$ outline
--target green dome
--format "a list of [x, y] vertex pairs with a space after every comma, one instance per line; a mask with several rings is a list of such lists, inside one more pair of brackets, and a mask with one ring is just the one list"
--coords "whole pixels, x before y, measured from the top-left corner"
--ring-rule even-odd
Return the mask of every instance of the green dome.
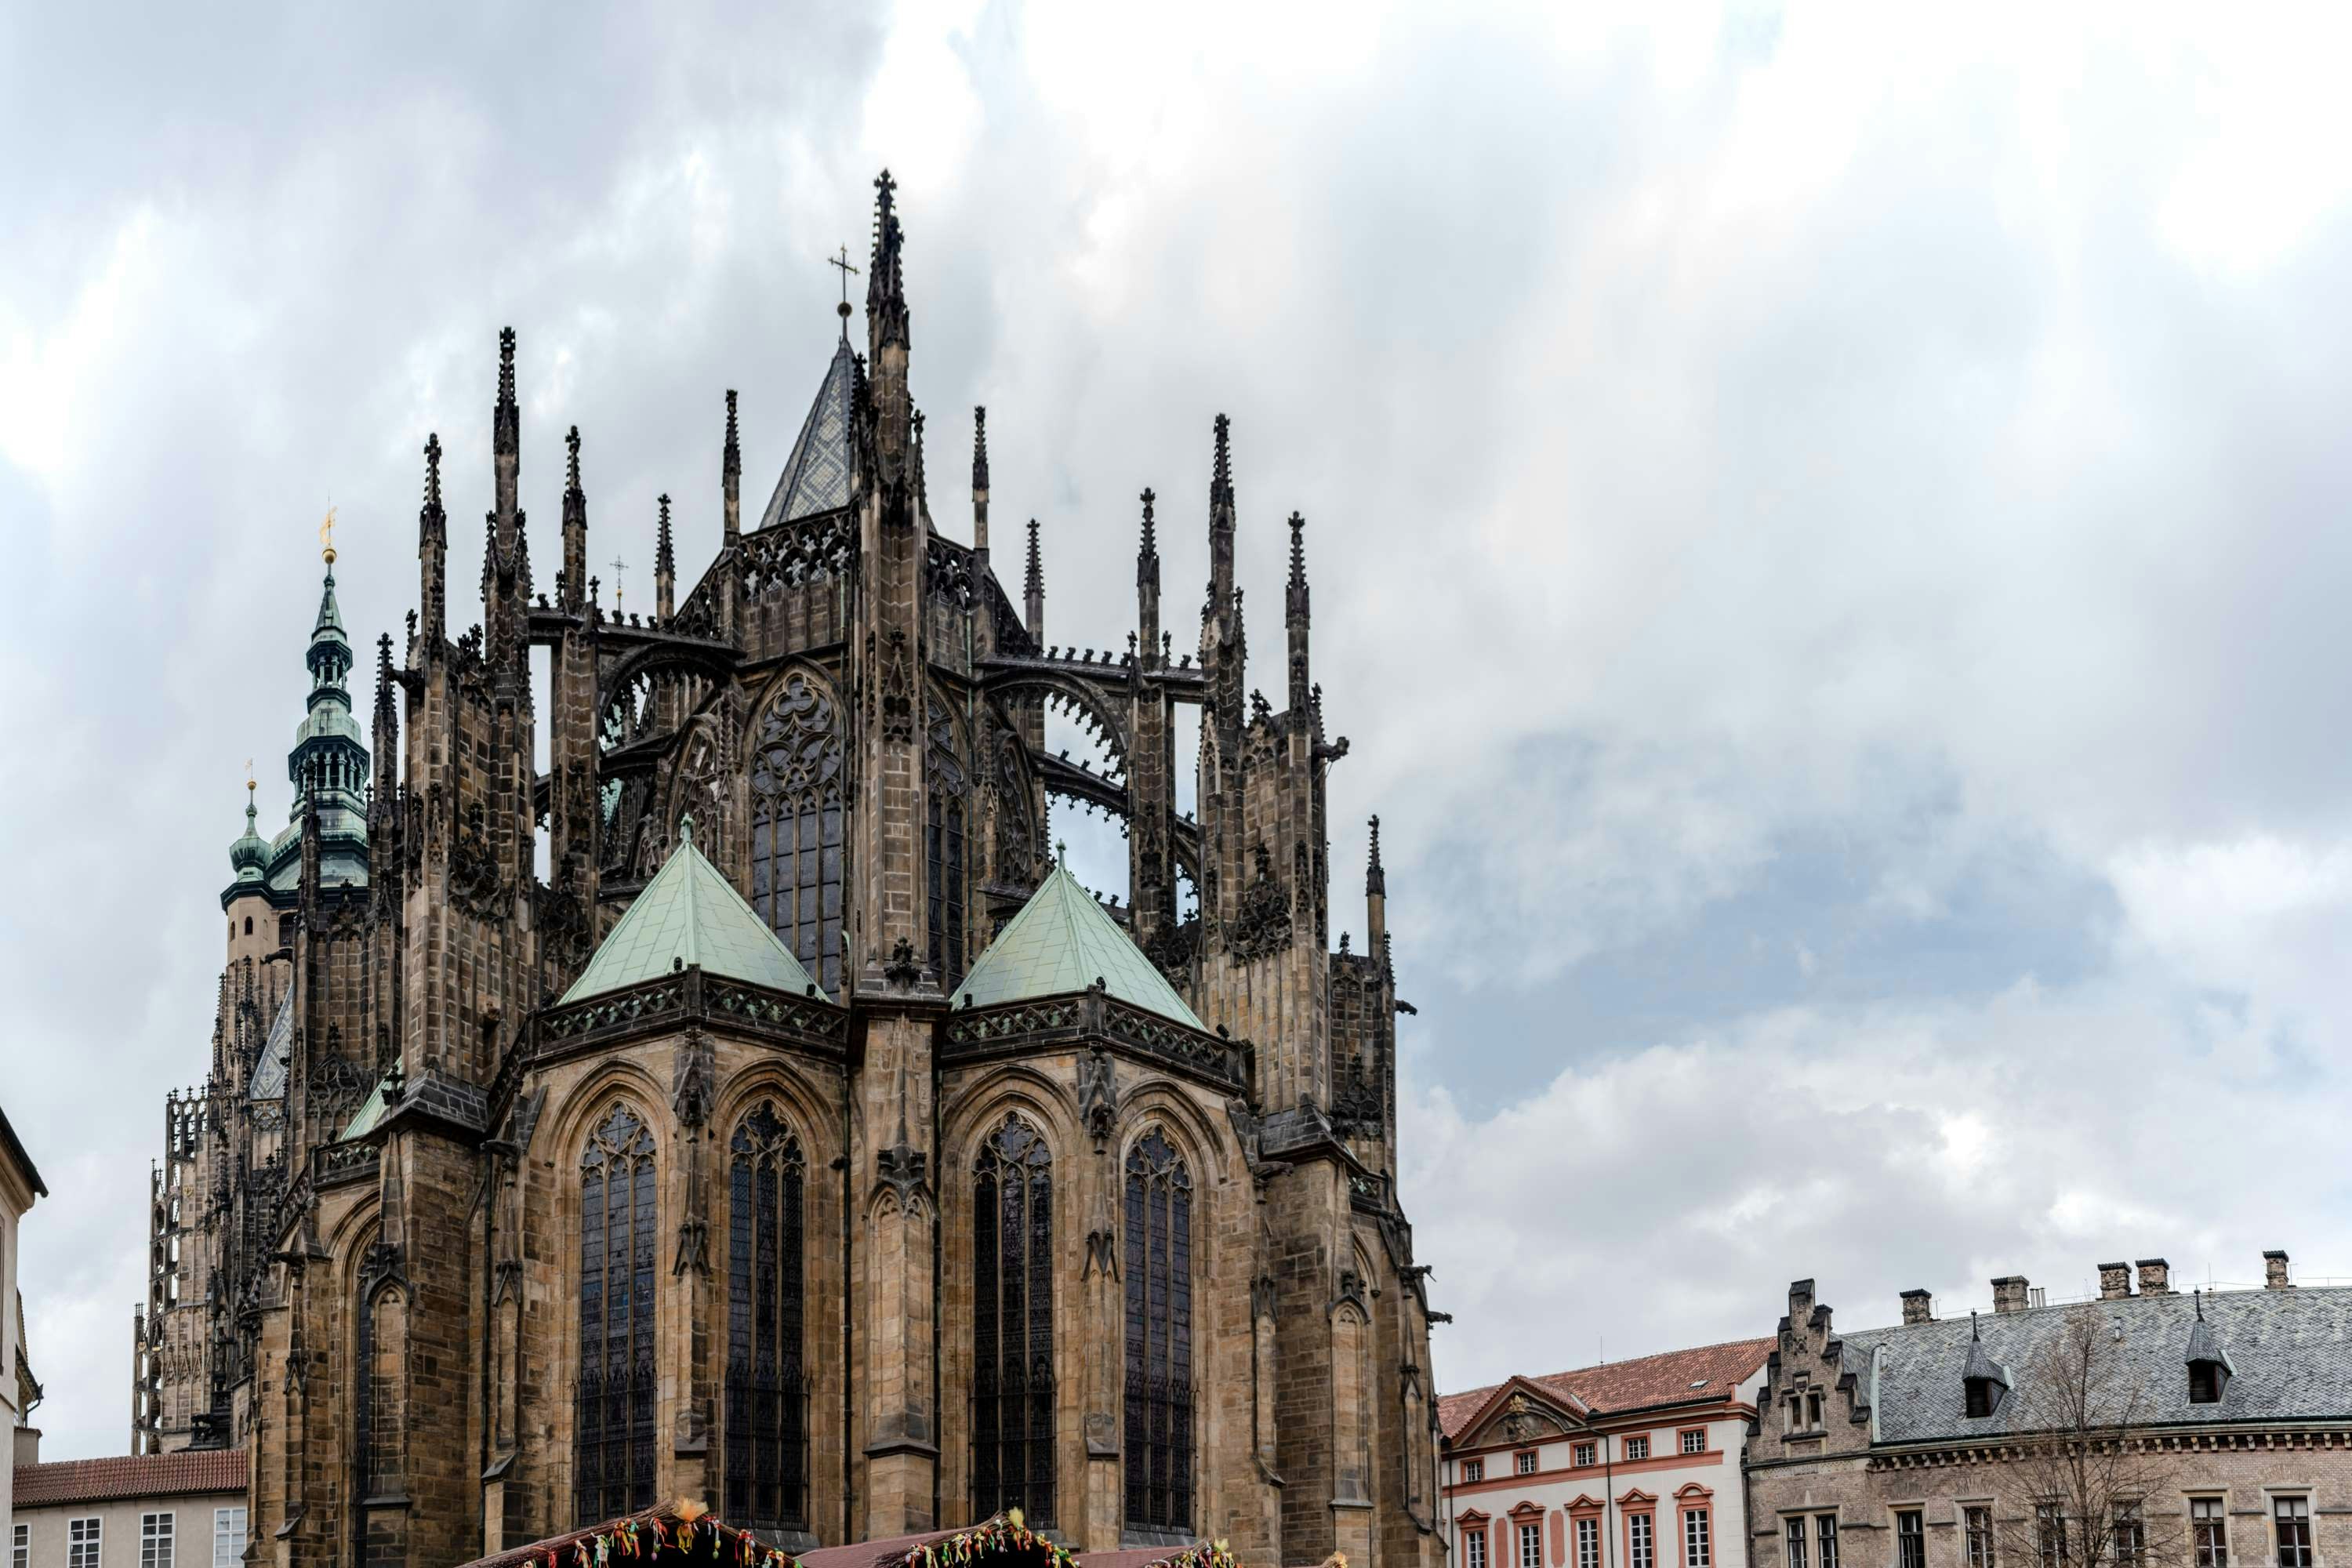
[[249, 784], [245, 832], [230, 845], [229, 856], [237, 883], [262, 884], [270, 853], [270, 844], [257, 835], [256, 825], [257, 810], [253, 797], [253, 786]]

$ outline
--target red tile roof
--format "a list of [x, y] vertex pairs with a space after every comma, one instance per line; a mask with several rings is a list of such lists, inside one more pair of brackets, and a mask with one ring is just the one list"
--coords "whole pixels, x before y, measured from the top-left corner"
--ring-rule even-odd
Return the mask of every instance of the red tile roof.
[[[1759, 1368], [1777, 1342], [1772, 1337], [1732, 1342], [1528, 1378], [1538, 1388], [1575, 1398], [1599, 1415], [1608, 1415], [1726, 1395]], [[1448, 1439], [1458, 1439], [1503, 1385], [1499, 1384], [1440, 1396], [1439, 1412], [1443, 1432]], [[1696, 1389], [1690, 1385], [1704, 1378], [1706, 1386]]]
[[64, 1461], [14, 1468], [14, 1504], [17, 1508], [210, 1492], [244, 1492], [247, 1484], [247, 1456], [243, 1449], [215, 1449]]

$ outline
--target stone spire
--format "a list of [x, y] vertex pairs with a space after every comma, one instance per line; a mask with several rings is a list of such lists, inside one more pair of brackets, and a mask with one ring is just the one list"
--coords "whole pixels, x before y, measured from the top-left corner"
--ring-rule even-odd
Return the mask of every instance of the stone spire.
[[974, 549], [984, 556], [988, 549], [988, 516], [990, 482], [985, 426], [986, 411], [984, 405], [974, 405], [973, 458], [971, 486], [973, 509]]
[[575, 424], [567, 432], [567, 484], [563, 500], [562, 521], [562, 567], [558, 587], [560, 607], [570, 614], [580, 614], [586, 603], [587, 562], [585, 498], [582, 479], [580, 431]]
[[874, 182], [877, 193], [873, 241], [868, 274], [869, 354], [878, 367], [881, 349], [892, 346], [903, 349], [910, 346], [902, 265], [903, 233], [895, 211], [893, 195], [897, 183], [886, 167]]
[[1312, 690], [1309, 671], [1309, 594], [1303, 552], [1304, 517], [1295, 510], [1290, 516], [1290, 563], [1285, 611], [1288, 643], [1288, 709], [1294, 721], [1309, 722]]
[[1032, 517], [1027, 525], [1027, 552], [1024, 582], [1024, 602], [1026, 628], [1033, 640], [1042, 640], [1045, 595], [1038, 521]]
[[1385, 911], [1385, 875], [1381, 850], [1379, 816], [1373, 814], [1369, 820], [1370, 843], [1365, 885], [1368, 928], [1367, 952], [1377, 959], [1383, 953], [1386, 938]]
[[656, 613], [659, 619], [667, 621], [675, 614], [675, 558], [671, 518], [671, 498], [666, 492], [657, 498], [659, 510], [655, 569]]
[[740, 486], [741, 465], [738, 431], [738, 391], [730, 388], [725, 394], [727, 413], [722, 458], [723, 534], [724, 543], [731, 544], [740, 537]]
[[[436, 434], [429, 434], [423, 451], [427, 464], [425, 490], [419, 519], [420, 542], [422, 641], [425, 649], [436, 648], [446, 636], [447, 521], [442, 503], [440, 471], [441, 447]], [[422, 658], [425, 653], [420, 649], [415, 657]]]
[[1148, 487], [1139, 495], [1141, 508], [1140, 536], [1137, 562], [1138, 611], [1138, 658], [1142, 668], [1149, 670], [1161, 667], [1160, 630], [1160, 563], [1156, 545], [1155, 492]]

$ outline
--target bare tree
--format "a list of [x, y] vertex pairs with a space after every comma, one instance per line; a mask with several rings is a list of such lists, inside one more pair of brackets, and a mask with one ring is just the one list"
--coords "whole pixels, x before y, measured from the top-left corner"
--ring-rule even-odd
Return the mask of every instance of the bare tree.
[[2003, 1568], [2145, 1568], [2148, 1563], [2177, 1563], [2182, 1558], [2186, 1520], [2177, 1509], [2175, 1466], [2144, 1429], [2157, 1411], [2145, 1368], [2130, 1356], [2121, 1328], [2093, 1307], [2068, 1310], [2057, 1333], [2041, 1345], [2004, 1400], [2012, 1437], [2007, 1441], [2008, 1510], [1998, 1521], [1986, 1521], [2001, 1544]]

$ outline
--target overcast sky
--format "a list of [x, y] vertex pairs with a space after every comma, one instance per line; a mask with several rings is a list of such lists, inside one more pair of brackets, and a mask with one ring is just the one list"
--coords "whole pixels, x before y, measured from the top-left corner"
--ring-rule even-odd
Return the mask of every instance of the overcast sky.
[[[1156, 487], [1172, 626], [1204, 581], [1210, 420], [1231, 414], [1258, 683], [1278, 692], [1283, 517], [1304, 511], [1328, 717], [1354, 744], [1332, 774], [1335, 925], [1356, 929], [1365, 815], [1382, 815], [1402, 994], [1402, 1188], [1432, 1280], [1444, 1387], [1769, 1331], [1800, 1275], [1853, 1327], [1891, 1321], [1906, 1286], [1962, 1311], [2011, 1271], [2068, 1294], [2104, 1259], [2165, 1254], [2186, 1280], [2258, 1281], [2262, 1248], [2289, 1247], [2302, 1279], [2352, 1274], [2343, 1135], [2352, 866], [2352, 167], [2341, 12], [2271, 22], [2197, 6], [1669, 6], [944, 4], [899, 7], [403, 8], [373, 24], [331, 10], [0, 8], [0, 523], [16, 600], [0, 629], [0, 976], [10, 998], [0, 1097], [52, 1191], [27, 1224], [23, 1278], [50, 1457], [121, 1452], [161, 1095], [206, 1068], [226, 860], [253, 756], [268, 823], [283, 823], [324, 509], [339, 506], [344, 616], [363, 647], [413, 605], [423, 437], [447, 444], [455, 584], [476, 580], [499, 327], [519, 330], [525, 497], [543, 575], [556, 561], [563, 427], [582, 426], [593, 549], [646, 606], [656, 494], [671, 493], [689, 576], [715, 548], [723, 388], [741, 388], [748, 508], [764, 500], [831, 350], [836, 246], [863, 258], [875, 171], [900, 180], [918, 398], [929, 414], [933, 512], [960, 537], [971, 405], [988, 404], [997, 527], [1042, 521], [1051, 641], [1125, 646], [1139, 489]], [[1113, 888], [1099, 838], [1074, 852]]]

